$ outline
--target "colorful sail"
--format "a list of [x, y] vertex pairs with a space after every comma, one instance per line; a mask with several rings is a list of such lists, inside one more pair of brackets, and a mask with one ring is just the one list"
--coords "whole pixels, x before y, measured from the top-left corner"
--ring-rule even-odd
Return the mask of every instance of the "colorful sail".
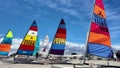
[[106, 16], [103, 3], [102, 0], [96, 0], [95, 3], [93, 12], [91, 24], [90, 29], [89, 36], [88, 36], [87, 51], [88, 53], [94, 55], [107, 58], [110, 58], [112, 54], [111, 44], [110, 40], [110, 36], [108, 28], [106, 22]]
[[8, 54], [10, 51], [12, 42], [13, 36], [12, 31], [10, 29], [7, 34], [2, 41], [0, 45], [0, 55], [8, 56]]
[[39, 51], [40, 43], [39, 45], [40, 42], [37, 36], [36, 44], [34, 49], [33, 56], [37, 56], [36, 55]]
[[42, 44], [42, 51], [45, 52], [47, 48], [49, 43], [49, 39], [48, 35], [46, 35], [44, 40]]
[[49, 54], [50, 52], [50, 54], [59, 55], [64, 55], [64, 53], [66, 42], [66, 26], [64, 20], [62, 19], [59, 25], [55, 36], [51, 46]]
[[49, 49], [49, 40], [50, 42], [48, 35], [45, 35], [45, 37], [41, 45], [40, 52], [39, 52], [42, 56], [46, 57], [48, 55]]
[[20, 46], [17, 52], [17, 54], [24, 55], [31, 55], [32, 57], [36, 43], [37, 36], [38, 30], [38, 28], [36, 22], [34, 21], [30, 27], [27, 33]]
[[49, 43], [44, 47], [43, 52], [45, 52], [49, 44]]
[[35, 55], [39, 52], [40, 44], [39, 45], [40, 42], [38, 38], [37, 36], [37, 38], [34, 50], [33, 55], [33, 56], [37, 56]]

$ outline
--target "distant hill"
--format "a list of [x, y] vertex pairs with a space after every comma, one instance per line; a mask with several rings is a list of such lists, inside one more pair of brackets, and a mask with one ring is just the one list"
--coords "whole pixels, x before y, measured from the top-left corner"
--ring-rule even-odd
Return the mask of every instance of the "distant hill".
[[[71, 53], [84, 54], [85, 50], [85, 46], [86, 48], [85, 44], [80, 44], [71, 42], [67, 42], [66, 45], [65, 49], [65, 53], [64, 54], [68, 55], [69, 54], [70, 56]], [[14, 38], [16, 39], [13, 39], [12, 46], [10, 54], [15, 53], [16, 52], [18, 48], [21, 43], [22, 39], [18, 38]], [[120, 45], [112, 45], [113, 51], [116, 52], [118, 50], [120, 50]], [[3, 38], [0, 39], [0, 40], [1, 41]], [[42, 42], [41, 40], [40, 42]], [[40, 45], [41, 45], [41, 44], [40, 43]]]

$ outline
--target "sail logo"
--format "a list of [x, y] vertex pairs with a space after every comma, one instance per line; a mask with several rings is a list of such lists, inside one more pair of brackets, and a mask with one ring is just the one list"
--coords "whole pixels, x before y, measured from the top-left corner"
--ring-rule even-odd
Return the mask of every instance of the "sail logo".
[[93, 14], [93, 22], [94, 22], [102, 26], [107, 26], [107, 24], [105, 22], [107, 21], [103, 18], [102, 18], [95, 14]]
[[66, 42], [66, 40], [61, 38], [55, 38], [54, 43], [57, 44], [65, 44]]
[[105, 11], [96, 5], [95, 4], [94, 13], [103, 18], [106, 18]]
[[26, 51], [23, 51], [23, 53], [26, 53]]
[[31, 46], [35, 45], [35, 41], [28, 40], [24, 40], [22, 44], [27, 45], [33, 45]]
[[101, 31], [108, 32], [108, 28], [104, 27], [100, 27]]

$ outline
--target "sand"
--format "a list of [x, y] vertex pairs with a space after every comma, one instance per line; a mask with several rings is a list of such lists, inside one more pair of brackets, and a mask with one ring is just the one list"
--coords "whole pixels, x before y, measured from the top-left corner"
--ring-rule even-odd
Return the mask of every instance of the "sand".
[[[78, 60], [75, 60], [70, 62], [74, 62], [72, 64], [39, 64], [38, 62], [37, 64], [32, 64], [32, 63], [17, 63], [15, 64], [13, 63], [13, 61], [9, 61], [8, 63], [7, 61], [0, 61], [0, 68], [74, 68], [74, 66], [72, 65], [77, 64], [77, 61], [78, 63], [80, 62]], [[98, 68], [98, 65], [107, 65], [107, 62], [102, 60], [90, 60], [86, 62], [89, 63], [90, 65], [75, 65], [75, 67], [78, 67], [78, 68], [90, 68], [93, 67], [93, 68]], [[116, 62], [116, 61], [109, 61], [109, 65], [111, 65], [111, 66], [119, 66], [120, 67], [120, 62]], [[115, 68], [115, 67], [110, 67], [110, 68]], [[104, 67], [104, 68], [107, 68], [107, 67]], [[92, 65], [92, 66], [91, 66]]]
[[18, 64], [8, 63], [0, 62], [0, 68], [51, 68], [51, 65], [50, 64], [48, 65], [35, 64]]

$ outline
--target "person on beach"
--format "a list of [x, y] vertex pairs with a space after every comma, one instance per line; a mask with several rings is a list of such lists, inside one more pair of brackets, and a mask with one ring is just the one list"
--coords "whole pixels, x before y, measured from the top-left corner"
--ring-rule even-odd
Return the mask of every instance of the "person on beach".
[[118, 50], [116, 54], [117, 60], [119, 63], [120, 59], [120, 50]]

